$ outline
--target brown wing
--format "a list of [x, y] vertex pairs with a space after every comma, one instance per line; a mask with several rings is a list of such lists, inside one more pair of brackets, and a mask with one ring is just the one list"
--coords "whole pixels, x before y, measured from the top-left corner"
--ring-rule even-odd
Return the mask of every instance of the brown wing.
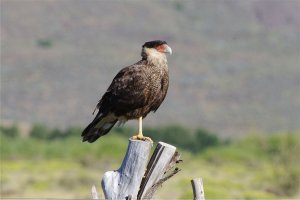
[[140, 108], [146, 105], [147, 101], [147, 96], [149, 89], [149, 84], [145, 73], [142, 64], [137, 64], [130, 66], [123, 69], [116, 75], [108, 89], [99, 102], [97, 106], [99, 108], [99, 112], [106, 113], [113, 112], [116, 116], [120, 116], [135, 109]]
[[116, 75], [108, 89], [99, 102], [97, 106], [99, 110], [93, 121], [86, 127], [82, 134], [83, 141], [94, 142], [100, 137], [108, 133], [118, 120], [115, 116], [121, 116], [129, 112], [142, 107], [146, 105], [147, 101], [147, 94], [149, 86], [145, 72], [143, 70], [143, 65], [138, 63], [137, 64], [127, 67], [123, 69]]

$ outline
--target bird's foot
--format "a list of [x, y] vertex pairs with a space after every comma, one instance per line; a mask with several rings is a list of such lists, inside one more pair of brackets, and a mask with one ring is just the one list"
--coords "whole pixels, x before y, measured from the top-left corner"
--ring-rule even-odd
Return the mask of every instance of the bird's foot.
[[135, 140], [150, 141], [152, 143], [153, 143], [152, 139], [150, 137], [146, 137], [141, 134], [137, 134], [139, 135], [132, 136], [131, 139]]

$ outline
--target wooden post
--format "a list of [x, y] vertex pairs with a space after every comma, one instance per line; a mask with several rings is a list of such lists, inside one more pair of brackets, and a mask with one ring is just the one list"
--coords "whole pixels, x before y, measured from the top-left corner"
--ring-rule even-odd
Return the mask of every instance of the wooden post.
[[109, 171], [104, 174], [102, 181], [102, 188], [104, 192], [105, 199], [126, 199], [130, 194], [133, 198], [137, 196], [142, 179], [144, 174], [152, 144], [151, 142], [147, 141], [134, 140], [130, 139], [128, 148], [124, 159], [121, 166], [118, 170], [114, 171]]
[[148, 157], [151, 149], [152, 143], [147, 141], [134, 140], [130, 139], [128, 148], [124, 159], [120, 168], [115, 171], [109, 171], [104, 174], [102, 181], [102, 188], [106, 199], [151, 199], [155, 192], [162, 184], [164, 182], [180, 171], [177, 167], [172, 171], [171, 169], [179, 162], [180, 154], [176, 151], [176, 147], [162, 142], [159, 142], [148, 164]]
[[[148, 164], [146, 172], [138, 195], [138, 199], [150, 199], [153, 195], [152, 193], [150, 197], [150, 191], [151, 187], [155, 185], [163, 176], [167, 169], [174, 154], [175, 154], [176, 149], [177, 148], [173, 146], [163, 142], [159, 142]], [[153, 193], [155, 192], [154, 190]]]
[[92, 196], [92, 198], [93, 200], [97, 200], [100, 199], [97, 192], [95, 184], [94, 186], [93, 184], [91, 192]]
[[204, 194], [203, 183], [202, 178], [199, 178], [191, 180], [192, 188], [193, 188], [194, 200], [205, 200]]

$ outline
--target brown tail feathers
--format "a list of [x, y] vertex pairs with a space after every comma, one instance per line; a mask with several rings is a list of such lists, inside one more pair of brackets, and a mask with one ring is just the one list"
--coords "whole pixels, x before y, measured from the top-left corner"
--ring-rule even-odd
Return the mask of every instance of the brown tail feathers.
[[107, 117], [109, 116], [102, 116], [98, 114], [95, 118], [84, 130], [81, 135], [82, 136], [82, 140], [83, 142], [87, 141], [91, 143], [95, 141], [100, 137], [108, 133], [112, 128], [118, 120], [117, 118]]

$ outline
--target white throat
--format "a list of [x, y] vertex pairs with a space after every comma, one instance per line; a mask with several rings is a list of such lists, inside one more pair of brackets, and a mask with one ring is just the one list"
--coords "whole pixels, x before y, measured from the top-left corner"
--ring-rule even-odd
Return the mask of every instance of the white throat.
[[152, 64], [155, 65], [163, 65], [167, 66], [167, 58], [165, 54], [165, 53], [158, 52], [156, 49], [144, 48], [144, 52], [146, 53], [147, 57], [147, 61]]

